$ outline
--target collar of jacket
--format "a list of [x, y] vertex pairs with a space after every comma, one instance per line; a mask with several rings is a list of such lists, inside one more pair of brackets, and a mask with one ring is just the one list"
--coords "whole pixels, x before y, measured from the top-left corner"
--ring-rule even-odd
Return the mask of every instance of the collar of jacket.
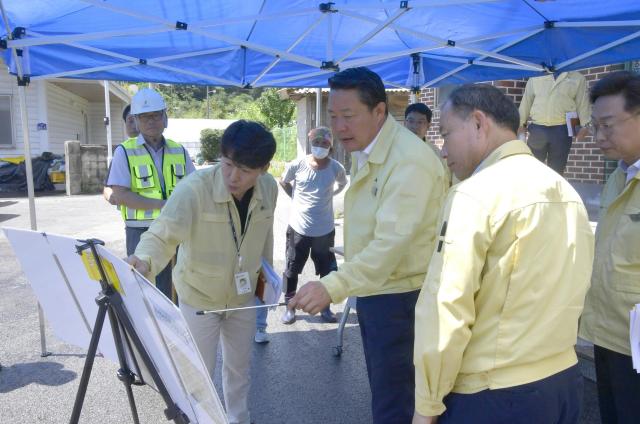
[[[636, 186], [634, 182], [640, 183], [640, 172], [635, 175], [627, 184], [626, 181], [626, 173], [619, 165], [612, 173], [609, 177], [608, 181], [610, 180], [613, 185], [614, 185], [615, 191], [617, 197], [615, 199], [611, 199], [611, 205], [616, 202], [620, 200], [622, 194], [627, 191], [630, 190]], [[607, 207], [610, 205], [602, 205]]]
[[[141, 134], [139, 134], [136, 138], [136, 144], [139, 146], [146, 144], [146, 140], [145, 140], [143, 135]], [[166, 140], [164, 136], [162, 136], [162, 141], [160, 145], [160, 147], [164, 147], [166, 144]]]
[[557, 85], [558, 84], [566, 79], [570, 79], [575, 74], [571, 71], [567, 72], [562, 72], [557, 75], [555, 78], [553, 73], [549, 73], [542, 76], [541, 78], [545, 78], [550, 79], [553, 81], [553, 86]]
[[532, 155], [531, 151], [523, 141], [516, 139], [503, 144], [490, 153], [479, 165], [476, 169], [473, 174], [475, 174], [507, 157], [521, 154]]
[[368, 162], [377, 164], [381, 164], [386, 161], [389, 151], [393, 143], [394, 136], [400, 126], [389, 113], [380, 131], [375, 145], [368, 158]]
[[[217, 203], [224, 203], [232, 201], [232, 196], [227, 190], [223, 180], [221, 164], [220, 163], [210, 168], [213, 182], [212, 192], [213, 200]], [[262, 192], [260, 183], [262, 176], [257, 179], [254, 189], [253, 197], [251, 203], [255, 200], [260, 201], [262, 200]]]
[[366, 162], [360, 170], [357, 169], [357, 160], [352, 156], [352, 176], [355, 172], [356, 180], [361, 178], [368, 173], [369, 168], [368, 163], [381, 164], [385, 162], [394, 139], [394, 136], [400, 126], [389, 113], [377, 137], [377, 141], [373, 149], [370, 153]]

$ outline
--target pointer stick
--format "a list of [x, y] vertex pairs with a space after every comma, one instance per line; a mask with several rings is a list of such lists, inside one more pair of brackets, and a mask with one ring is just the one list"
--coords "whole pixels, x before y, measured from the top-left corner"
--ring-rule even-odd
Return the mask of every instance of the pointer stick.
[[253, 306], [241, 307], [224, 309], [216, 310], [205, 310], [197, 311], [195, 315], [203, 315], [213, 313], [220, 313], [225, 312], [245, 310], [263, 308], [282, 306], [286, 306], [286, 302], [279, 302], [281, 303], [271, 304], [259, 305]]

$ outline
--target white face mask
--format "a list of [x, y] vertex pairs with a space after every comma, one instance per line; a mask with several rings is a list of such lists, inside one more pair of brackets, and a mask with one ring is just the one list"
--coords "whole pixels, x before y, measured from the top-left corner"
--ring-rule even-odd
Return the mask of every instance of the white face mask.
[[327, 157], [329, 153], [330, 149], [328, 148], [319, 147], [315, 146], [312, 146], [311, 149], [312, 156], [317, 159], [323, 159]]

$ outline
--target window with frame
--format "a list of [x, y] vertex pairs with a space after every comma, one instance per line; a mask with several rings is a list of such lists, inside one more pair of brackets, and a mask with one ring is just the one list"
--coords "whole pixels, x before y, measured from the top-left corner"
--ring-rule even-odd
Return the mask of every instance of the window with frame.
[[13, 127], [12, 116], [12, 100], [11, 96], [7, 95], [0, 95], [0, 147], [10, 147], [14, 145]]

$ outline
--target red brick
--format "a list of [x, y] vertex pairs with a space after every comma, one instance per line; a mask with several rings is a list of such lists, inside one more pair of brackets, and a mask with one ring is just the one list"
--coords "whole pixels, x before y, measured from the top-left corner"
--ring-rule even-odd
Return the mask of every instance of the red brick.
[[[602, 184], [603, 172], [603, 156], [593, 139], [590, 137], [581, 142], [574, 142], [569, 159], [565, 177], [572, 181], [581, 181]], [[443, 143], [439, 133], [439, 124], [440, 116], [435, 104], [437, 97], [437, 89], [430, 87], [422, 90], [419, 96], [420, 100], [433, 109], [434, 114], [431, 128], [427, 135], [429, 140], [439, 146]], [[496, 86], [517, 104], [521, 103], [523, 90], [526, 85], [527, 79], [511, 80], [489, 81], [487, 83]], [[612, 72], [624, 69], [624, 64], [614, 64], [580, 70], [587, 80], [590, 87], [598, 80]]]
[[497, 87], [515, 87], [515, 81], [509, 80], [500, 80], [502, 81], [497, 81], [496, 84]]
[[589, 74], [595, 74], [605, 72], [605, 67], [603, 66], [599, 67], [591, 68], [587, 71], [589, 71]]

